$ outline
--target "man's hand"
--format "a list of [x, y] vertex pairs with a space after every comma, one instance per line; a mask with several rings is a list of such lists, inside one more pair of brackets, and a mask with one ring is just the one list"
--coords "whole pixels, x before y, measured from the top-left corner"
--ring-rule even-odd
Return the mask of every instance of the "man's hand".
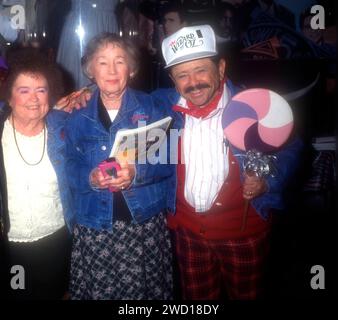
[[262, 178], [260, 178], [255, 175], [249, 175], [245, 174], [245, 177], [243, 185], [243, 195], [244, 199], [251, 200], [256, 197], [260, 196], [262, 194], [267, 191], [267, 186], [266, 181]]
[[66, 96], [60, 99], [56, 104], [55, 109], [60, 110], [71, 113], [74, 108], [76, 109], [80, 109], [86, 106], [92, 94], [90, 90], [85, 87]]

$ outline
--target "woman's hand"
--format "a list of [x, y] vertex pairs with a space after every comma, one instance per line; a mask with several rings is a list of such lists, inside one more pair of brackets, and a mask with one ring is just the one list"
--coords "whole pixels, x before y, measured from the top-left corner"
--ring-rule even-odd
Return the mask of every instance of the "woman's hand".
[[261, 195], [262, 194], [267, 191], [267, 185], [265, 179], [257, 177], [256, 175], [249, 175], [245, 174], [245, 177], [243, 185], [243, 195], [244, 199], [248, 200], [252, 200], [252, 199]]
[[117, 171], [117, 178], [111, 177], [104, 177], [100, 169], [98, 168], [94, 169], [91, 173], [90, 177], [90, 181], [93, 186], [100, 189], [103, 189], [111, 187], [117, 188], [121, 190], [127, 189], [133, 181], [135, 174], [135, 166], [126, 162], [120, 162], [121, 170]]
[[112, 177], [109, 176], [105, 177], [103, 175], [100, 169], [99, 168], [95, 168], [95, 169], [91, 171], [90, 176], [90, 182], [93, 187], [101, 189], [104, 189], [109, 187], [111, 183]]
[[110, 183], [109, 187], [114, 187], [122, 190], [128, 188], [132, 182], [134, 178], [135, 174], [135, 165], [131, 164], [129, 164], [126, 162], [121, 162], [120, 165], [121, 166], [121, 170], [117, 171], [117, 178], [113, 178]]

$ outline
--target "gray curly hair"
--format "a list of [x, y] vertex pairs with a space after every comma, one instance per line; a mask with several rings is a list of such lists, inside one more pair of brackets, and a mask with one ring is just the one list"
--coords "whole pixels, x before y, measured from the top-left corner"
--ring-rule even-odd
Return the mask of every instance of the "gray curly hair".
[[81, 63], [82, 69], [84, 73], [87, 77], [91, 79], [92, 77], [89, 71], [89, 67], [95, 53], [101, 48], [110, 44], [116, 45], [126, 51], [128, 59], [128, 62], [130, 69], [135, 76], [139, 68], [139, 51], [137, 47], [129, 39], [123, 38], [114, 33], [103, 32], [90, 40], [87, 45], [85, 49], [83, 57], [81, 59]]

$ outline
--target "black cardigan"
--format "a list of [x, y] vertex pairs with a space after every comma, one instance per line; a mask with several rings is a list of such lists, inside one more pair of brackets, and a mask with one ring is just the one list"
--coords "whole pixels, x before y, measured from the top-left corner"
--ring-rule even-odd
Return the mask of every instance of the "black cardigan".
[[9, 106], [7, 105], [0, 109], [0, 236], [1, 242], [7, 239], [7, 235], [10, 226], [9, 221], [8, 205], [7, 190], [7, 186], [4, 162], [2, 145], [1, 141], [3, 132], [4, 124], [6, 120], [10, 114], [11, 110]]

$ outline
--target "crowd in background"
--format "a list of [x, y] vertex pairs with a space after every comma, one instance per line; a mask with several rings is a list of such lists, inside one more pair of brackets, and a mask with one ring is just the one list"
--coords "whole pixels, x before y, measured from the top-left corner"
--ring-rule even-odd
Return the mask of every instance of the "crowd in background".
[[[334, 132], [333, 101], [334, 97], [336, 64], [336, 43], [335, 10], [333, 0], [304, 0], [295, 2], [286, 0], [257, 0], [163, 1], [141, 0], [112, 1], [108, 0], [92, 1], [86, 0], [58, 1], [32, 0], [26, 1], [26, 29], [14, 30], [10, 27], [10, 6], [24, 2], [20, 0], [0, 1], [0, 15], [2, 22], [0, 29], [0, 85], [6, 74], [6, 59], [19, 48], [29, 46], [41, 51], [52, 61], [56, 61], [62, 67], [66, 94], [90, 84], [89, 80], [82, 73], [80, 63], [84, 48], [89, 39], [102, 31], [114, 32], [130, 39], [141, 48], [141, 61], [139, 77], [132, 80], [130, 85], [134, 88], [149, 92], [158, 88], [172, 86], [171, 80], [163, 69], [164, 63], [161, 51], [161, 42], [165, 36], [186, 25], [209, 24], [215, 30], [220, 53], [227, 59], [227, 74], [237, 83], [246, 87], [268, 87], [283, 95], [293, 96], [292, 106], [297, 106], [300, 121], [299, 127], [304, 136], [310, 141], [314, 135], [330, 135]], [[316, 14], [311, 13], [311, 8], [318, 3], [324, 10], [324, 29], [311, 29], [311, 21]], [[317, 108], [313, 107], [310, 114], [304, 106], [317, 100], [319, 95], [327, 107], [319, 112]], [[308, 132], [309, 125], [314, 131]], [[320, 125], [327, 122], [325, 128]]]
[[[85, 85], [86, 81], [77, 62], [88, 39], [102, 31], [117, 32], [122, 36], [130, 38], [137, 42], [143, 50], [144, 79], [140, 79], [136, 86], [148, 91], [164, 86], [161, 77], [161, 67], [163, 63], [160, 51], [160, 45], [163, 37], [180, 26], [187, 25], [208, 24], [212, 26], [218, 37], [218, 43], [223, 47], [226, 54], [245, 60], [272, 59], [334, 58], [336, 37], [333, 1], [316, 1], [308, 0], [298, 1], [297, 5], [291, 1], [253, 0], [171, 1], [132, 0], [120, 1], [89, 1], [85, 0], [61, 1], [31, 0], [26, 2], [26, 29], [14, 30], [10, 27], [10, 6], [22, 3], [18, 0], [11, 0], [0, 3], [0, 16], [2, 24], [0, 28], [0, 55], [3, 57], [16, 47], [21, 46], [39, 47], [60, 64], [68, 74], [68, 90], [71, 91]], [[316, 4], [322, 5], [325, 11], [325, 29], [312, 30], [310, 24], [312, 15], [309, 9]], [[0, 71], [5, 68], [0, 63]]]

